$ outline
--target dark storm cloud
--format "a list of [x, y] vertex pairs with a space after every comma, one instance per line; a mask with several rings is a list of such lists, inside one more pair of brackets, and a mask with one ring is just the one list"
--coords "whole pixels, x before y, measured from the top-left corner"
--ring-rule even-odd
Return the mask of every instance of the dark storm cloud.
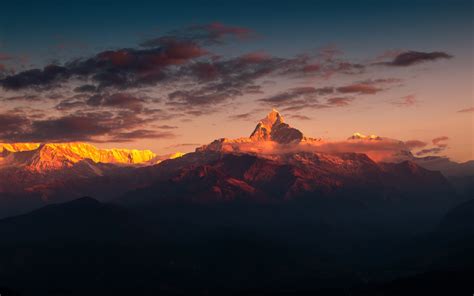
[[395, 56], [392, 61], [379, 63], [383, 65], [392, 66], [404, 67], [413, 65], [425, 62], [434, 61], [441, 59], [449, 59], [453, 56], [444, 52], [426, 52], [410, 51], [406, 51], [408, 52], [403, 52]]

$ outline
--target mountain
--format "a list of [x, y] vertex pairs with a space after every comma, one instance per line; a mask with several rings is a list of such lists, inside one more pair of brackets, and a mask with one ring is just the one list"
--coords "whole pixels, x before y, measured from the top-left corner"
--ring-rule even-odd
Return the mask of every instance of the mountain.
[[472, 199], [457, 206], [448, 212], [442, 220], [437, 230], [439, 232], [447, 234], [451, 236], [464, 236], [469, 235], [474, 240], [474, 201]]
[[[95, 196], [94, 189], [98, 184], [90, 184], [85, 180], [93, 180], [97, 177], [108, 177], [121, 174], [131, 175], [134, 169], [159, 163], [164, 160], [182, 156], [181, 152], [163, 156], [158, 156], [149, 150], [109, 149], [100, 149], [90, 144], [74, 142], [72, 143], [24, 143], [0, 144], [0, 217], [11, 214], [19, 213], [30, 210], [49, 202], [65, 201], [83, 196], [82, 191], [88, 191], [79, 184], [87, 185]], [[74, 184], [78, 184], [77, 188]]]
[[[154, 185], [152, 189], [143, 189], [134, 194], [144, 199], [145, 191], [152, 190], [157, 198], [172, 199], [187, 199], [199, 202], [212, 201], [226, 201], [244, 198], [273, 201], [282, 201], [305, 197], [310, 193], [313, 197], [336, 196], [349, 196], [361, 191], [366, 193], [365, 199], [369, 200], [376, 192], [385, 199], [397, 199], [409, 193], [413, 195], [416, 191], [417, 199], [428, 198], [430, 194], [439, 194], [452, 195], [452, 189], [444, 177], [439, 173], [426, 170], [411, 162], [406, 162], [398, 164], [376, 163], [365, 155], [352, 153], [332, 154], [302, 152], [262, 157], [257, 155], [222, 152], [196, 152], [201, 158], [202, 162], [196, 162], [178, 171], [170, 178], [165, 178]], [[354, 195], [354, 199], [361, 198]]]
[[265, 203], [278, 203], [301, 200], [320, 201], [344, 200], [348, 207], [374, 205], [378, 207], [394, 207], [410, 204], [419, 208], [429, 203], [434, 210], [451, 204], [456, 194], [446, 179], [439, 173], [424, 169], [412, 161], [389, 163], [373, 158], [371, 154], [346, 152], [355, 147], [378, 149], [378, 144], [399, 146], [401, 142], [375, 136], [364, 137], [359, 134], [348, 142], [334, 143], [305, 136], [302, 132], [286, 123], [279, 112], [273, 109], [266, 117], [259, 121], [250, 136], [236, 139], [221, 138], [200, 147], [194, 152], [185, 155], [175, 154], [159, 157], [148, 151], [113, 149], [98, 149], [91, 145], [82, 143], [48, 144], [25, 146], [5, 145], [3, 160], [0, 169], [0, 193], [12, 195], [29, 194], [46, 202], [62, 200], [84, 196], [96, 196], [104, 200], [112, 200], [116, 198], [128, 203], [184, 202], [203, 203], [238, 201]]
[[41, 145], [38, 143], [0, 143], [0, 153], [5, 154], [8, 152], [14, 152], [27, 151], [36, 149]]
[[82, 143], [57, 143], [40, 144], [28, 143], [26, 144], [0, 144], [0, 150], [6, 152], [3, 157], [2, 166], [7, 167], [12, 166], [19, 167], [23, 167], [27, 170], [38, 172], [40, 173], [53, 170], [57, 170], [74, 166], [77, 163], [84, 160], [90, 160], [95, 163], [103, 163], [124, 164], [129, 165], [146, 163], [157, 156], [149, 150], [108, 149], [99, 149], [90, 144]]
[[[459, 267], [469, 259], [472, 248], [459, 252], [466, 245], [452, 240], [446, 241], [440, 226], [435, 235], [424, 238], [437, 225], [458, 225], [471, 221], [464, 216], [471, 210], [454, 210], [444, 214], [458, 203], [456, 192], [442, 173], [426, 169], [411, 160], [388, 162], [373, 158], [370, 154], [333, 149], [336, 144], [308, 137], [285, 122], [280, 114], [274, 110], [261, 121], [249, 136], [236, 139], [218, 139], [189, 153], [154, 157], [142, 163], [98, 162], [92, 157], [81, 159], [69, 150], [49, 154], [54, 164], [59, 158], [64, 167], [36, 170], [25, 169], [31, 162], [30, 154], [21, 162], [21, 153], [35, 154], [41, 145], [28, 151], [5, 151], [6, 159], [26, 165], [0, 169], [0, 183], [7, 189], [29, 190], [41, 196], [0, 195], [9, 200], [39, 200], [49, 205], [25, 214], [0, 220], [0, 236], [4, 238], [0, 247], [0, 286], [20, 291], [22, 295], [77, 295], [81, 294], [172, 295], [202, 294], [207, 295], [272, 295], [283, 292], [290, 295], [380, 295], [387, 291], [396, 296], [397, 278], [402, 280], [402, 285], [419, 291], [432, 285], [413, 285], [412, 278], [440, 278], [431, 276], [433, 261], [451, 283], [460, 271], [463, 283], [466, 274]], [[399, 141], [358, 137], [343, 142], [343, 148], [361, 147], [375, 149], [381, 144], [400, 148]], [[75, 198], [88, 195], [95, 198]], [[34, 184], [26, 189], [23, 184]]]
[[[130, 191], [116, 201], [126, 205], [140, 207], [159, 207], [165, 204], [188, 204], [205, 205], [233, 203], [254, 204], [315, 204], [315, 213], [332, 215], [338, 219], [344, 216], [361, 221], [374, 214], [383, 219], [396, 219], [406, 226], [416, 228], [408, 225], [427, 215], [437, 215], [457, 202], [457, 196], [449, 182], [441, 173], [425, 169], [410, 160], [397, 163], [376, 162], [365, 154], [344, 152], [318, 152], [307, 147], [318, 147], [320, 140], [305, 137], [302, 133], [286, 124], [280, 127], [283, 123], [283, 117], [273, 110], [267, 117], [260, 121], [252, 134], [247, 138], [229, 139], [223, 138], [198, 148], [193, 153], [189, 153], [176, 160], [168, 160], [154, 166], [137, 169], [134, 174], [141, 177], [139, 186], [129, 183]], [[121, 185], [125, 184], [127, 180], [122, 180]], [[283, 137], [279, 131], [285, 131]]]
[[303, 139], [303, 134], [298, 130], [294, 128], [291, 128], [288, 124], [284, 123], [284, 120], [280, 113], [274, 109], [267, 115], [267, 116], [258, 123], [255, 129], [251, 135], [250, 134], [250, 139], [254, 141], [268, 140], [278, 142], [276, 143], [285, 144], [299, 142]]
[[[25, 143], [18, 144], [1, 144], [0, 171], [0, 192], [21, 193], [22, 191], [31, 192], [39, 191], [37, 189], [54, 187], [54, 184], [62, 183], [70, 179], [87, 178], [112, 174], [123, 171], [128, 171], [135, 167], [150, 165], [158, 163], [165, 159], [183, 156], [179, 153], [163, 156], [158, 156], [149, 150], [107, 149], [100, 149], [90, 144], [82, 143], [49, 143], [45, 144]], [[46, 194], [44, 190], [41, 194]]]
[[89, 197], [85, 197], [60, 204], [52, 204], [26, 214], [0, 220], [0, 232], [4, 237], [8, 237], [5, 243], [12, 241], [17, 242], [46, 242], [49, 240], [61, 240], [66, 241], [73, 240], [112, 239], [117, 239], [128, 236], [130, 238], [134, 233], [138, 233], [140, 228], [135, 226], [132, 222], [131, 215], [128, 211], [114, 205], [105, 204]]

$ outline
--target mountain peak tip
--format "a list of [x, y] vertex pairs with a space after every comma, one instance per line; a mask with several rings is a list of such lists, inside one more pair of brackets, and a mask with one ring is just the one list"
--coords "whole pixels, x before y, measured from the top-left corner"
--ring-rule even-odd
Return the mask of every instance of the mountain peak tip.
[[252, 134], [251, 133], [250, 139], [254, 141], [269, 141], [267, 140], [274, 141], [280, 143], [286, 143], [299, 142], [303, 139], [303, 134], [298, 130], [290, 127], [288, 124], [284, 123], [284, 120], [281, 114], [274, 108], [273, 108], [264, 119], [260, 120]]

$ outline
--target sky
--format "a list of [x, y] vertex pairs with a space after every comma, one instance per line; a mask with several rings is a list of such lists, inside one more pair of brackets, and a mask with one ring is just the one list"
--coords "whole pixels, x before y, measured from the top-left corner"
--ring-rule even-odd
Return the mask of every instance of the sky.
[[258, 121], [274, 108], [280, 111], [286, 121], [309, 136], [335, 141], [345, 139], [356, 132], [418, 143], [412, 152], [419, 156], [438, 155], [461, 161], [474, 160], [473, 31], [473, 1], [402, 0], [395, 1], [176, 1], [161, 3], [154, 1], [11, 1], [2, 5], [0, 19], [0, 142], [52, 142], [85, 141], [104, 148], [117, 147], [150, 149], [159, 154], [190, 151], [217, 138], [249, 136]]

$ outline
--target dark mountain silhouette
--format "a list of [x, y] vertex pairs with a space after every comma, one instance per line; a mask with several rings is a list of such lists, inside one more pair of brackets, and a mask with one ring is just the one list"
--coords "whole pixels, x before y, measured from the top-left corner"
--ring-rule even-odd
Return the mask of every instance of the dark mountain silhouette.
[[[307, 147], [318, 147], [321, 140], [305, 137], [301, 132], [285, 123], [279, 113], [273, 111], [256, 126], [250, 137], [237, 139], [219, 139], [181, 157], [163, 160], [158, 164], [142, 166], [122, 166], [79, 159], [69, 166], [45, 173], [26, 171], [3, 180], [3, 186], [18, 186], [17, 178], [27, 177], [45, 186], [32, 188], [29, 198], [4, 191], [0, 198], [3, 202], [32, 200], [29, 206], [61, 201], [24, 214], [0, 220], [0, 293], [8, 295], [247, 295], [418, 295], [425, 292], [434, 295], [469, 291], [467, 281], [474, 268], [472, 225], [473, 202], [463, 203], [443, 173], [426, 169], [410, 160], [393, 163], [376, 161], [364, 153], [320, 152]], [[384, 142], [383, 138], [375, 136], [363, 137], [359, 134], [352, 141]], [[25, 212], [26, 206], [18, 202], [17, 208]], [[2, 170], [5, 176], [14, 171]]]
[[54, 240], [70, 241], [83, 240], [93, 240], [97, 239], [106, 240], [116, 240], [126, 236], [134, 236], [140, 229], [135, 223], [138, 221], [126, 210], [115, 205], [104, 204], [90, 197], [85, 197], [61, 204], [52, 204], [23, 215], [7, 218], [0, 220], [0, 232], [6, 241], [11, 241], [15, 242], [24, 241], [32, 241], [36, 242]]
[[438, 232], [443, 233], [447, 235], [458, 236], [463, 236], [470, 235], [474, 238], [474, 200], [470, 200], [457, 206], [453, 209], [448, 212], [442, 220], [437, 230]]
[[[84, 198], [70, 202], [49, 206], [27, 214], [0, 220], [0, 234], [4, 239], [0, 248], [0, 285], [6, 293], [25, 295], [102, 295], [112, 293], [116, 295], [185, 295], [273, 295], [282, 292], [293, 295], [401, 295], [416, 295], [424, 290], [433, 294], [468, 291], [472, 266], [472, 244], [461, 244], [469, 237], [460, 237], [447, 243], [441, 232], [413, 238], [409, 235], [401, 235], [385, 227], [385, 237], [378, 232], [358, 236], [358, 232], [344, 233], [339, 226], [329, 225], [321, 220], [320, 213], [311, 206], [287, 203], [283, 206], [262, 204], [165, 205], [161, 209], [133, 211], [102, 203], [90, 198]], [[15, 230], [22, 234], [14, 235]]]

